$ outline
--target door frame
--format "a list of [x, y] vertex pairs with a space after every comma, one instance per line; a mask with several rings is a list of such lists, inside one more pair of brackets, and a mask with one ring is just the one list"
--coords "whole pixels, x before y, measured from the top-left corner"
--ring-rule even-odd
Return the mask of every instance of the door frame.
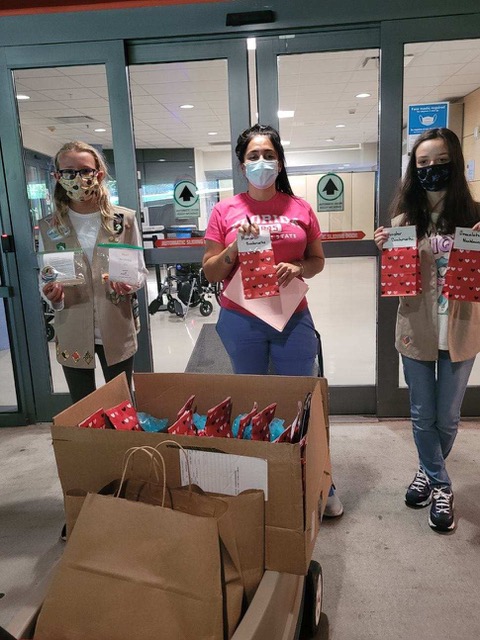
[[[15, 252], [5, 252], [0, 249], [1, 270], [3, 275], [3, 282], [0, 288], [0, 304], [4, 304], [7, 328], [10, 346], [10, 350], [16, 394], [17, 409], [10, 411], [0, 411], [0, 427], [20, 426], [29, 423], [34, 416], [33, 391], [31, 384], [31, 376], [20, 375], [26, 371], [30, 371], [30, 365], [26, 340], [26, 332], [23, 311], [20, 298], [14, 293], [20, 291], [17, 261]], [[0, 232], [12, 237], [11, 219], [6, 189], [3, 154], [0, 144]]]
[[[71, 403], [69, 394], [51, 392], [47, 344], [44, 337], [44, 325], [38, 285], [37, 262], [33, 244], [31, 223], [27, 197], [22, 141], [16, 102], [13, 72], [20, 69], [76, 66], [101, 64], [105, 66], [112, 131], [113, 145], [119, 199], [122, 205], [139, 211], [130, 99], [126, 65], [124, 42], [118, 41], [11, 47], [0, 50], [0, 80], [3, 90], [0, 94], [0, 112], [4, 115], [0, 121], [0, 138], [5, 156], [10, 160], [4, 167], [6, 188], [11, 211], [15, 209], [15, 216], [10, 216], [12, 234], [14, 238], [19, 279], [16, 295], [20, 298], [26, 322], [24, 326], [30, 366], [21, 370], [24, 378], [30, 376], [30, 384], [26, 382], [28, 406], [32, 409], [30, 415], [33, 420], [47, 421]], [[151, 350], [148, 330], [140, 334], [136, 369], [140, 371], [151, 370]], [[144, 327], [149, 325], [145, 291], [139, 297], [141, 321]]]
[[[402, 121], [403, 106], [404, 48], [406, 43], [429, 42], [468, 39], [478, 39], [480, 32], [480, 13], [469, 15], [385, 22], [381, 24], [381, 79], [380, 158], [379, 164], [381, 177], [379, 193], [379, 225], [389, 225], [389, 206], [401, 175]], [[398, 374], [399, 368], [399, 356], [394, 344], [397, 302], [393, 299], [382, 298], [378, 294], [377, 333], [377, 403], [376, 412], [378, 417], [410, 416], [408, 390], [399, 386]], [[478, 386], [472, 386], [467, 388], [462, 408], [462, 416], [480, 416], [480, 395]]]
[[237, 39], [217, 39], [209, 41], [199, 41], [143, 43], [136, 41], [127, 44], [127, 58], [129, 66], [145, 64], [156, 64], [223, 59], [227, 59], [230, 127], [230, 131], [232, 151], [232, 173], [234, 192], [237, 193], [244, 190], [245, 182], [237, 161], [234, 150], [236, 139], [239, 133], [250, 126], [248, 56], [246, 38]]
[[[128, 45], [122, 40], [113, 41], [0, 48], [0, 80], [5, 89], [0, 96], [0, 110], [4, 116], [0, 122], [0, 140], [7, 156], [11, 159], [5, 169], [5, 187], [9, 202], [15, 203], [16, 216], [9, 218], [16, 249], [15, 259], [19, 265], [18, 284], [14, 289], [22, 315], [29, 320], [22, 326], [16, 323], [19, 334], [14, 342], [24, 342], [26, 358], [21, 368], [29, 414], [20, 418], [20, 423], [31, 421], [47, 421], [71, 403], [69, 394], [51, 392], [50, 371], [37, 276], [37, 261], [33, 246], [32, 230], [27, 197], [22, 141], [16, 102], [13, 71], [22, 69], [60, 67], [102, 64], [106, 71], [116, 177], [119, 200], [122, 205], [140, 211], [133, 123], [128, 74], [128, 66], [134, 64], [216, 59], [227, 59], [230, 118], [230, 129], [233, 142], [238, 132], [248, 127], [250, 123], [247, 50], [246, 39], [229, 39], [189, 43], [137, 43]], [[153, 371], [153, 361], [150, 337], [146, 290], [142, 289], [139, 296], [142, 330], [139, 335], [139, 347], [135, 359], [135, 371]], [[243, 177], [237, 165], [232, 144], [232, 160], [234, 188], [237, 192], [243, 189]], [[2, 209], [7, 210], [2, 201]]]

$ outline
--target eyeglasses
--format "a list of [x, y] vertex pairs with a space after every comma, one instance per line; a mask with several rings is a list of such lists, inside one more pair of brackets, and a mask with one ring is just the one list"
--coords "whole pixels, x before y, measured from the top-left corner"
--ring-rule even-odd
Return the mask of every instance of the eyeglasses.
[[92, 178], [99, 172], [95, 169], [88, 168], [84, 168], [79, 170], [69, 169], [60, 169], [55, 172], [63, 178], [67, 180], [73, 180], [78, 174], [83, 178]]

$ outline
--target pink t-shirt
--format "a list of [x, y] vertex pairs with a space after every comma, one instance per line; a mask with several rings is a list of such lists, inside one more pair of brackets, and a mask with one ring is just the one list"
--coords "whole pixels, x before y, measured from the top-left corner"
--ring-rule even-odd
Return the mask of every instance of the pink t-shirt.
[[[277, 263], [298, 261], [304, 259], [307, 245], [321, 237], [321, 233], [317, 217], [310, 206], [305, 200], [282, 193], [278, 191], [275, 196], [267, 201], [257, 201], [250, 197], [248, 193], [242, 193], [217, 203], [213, 209], [210, 217], [205, 235], [206, 239], [219, 243], [225, 247], [236, 239], [239, 226], [247, 221], [247, 214], [252, 222], [270, 230], [274, 255]], [[246, 313], [246, 311], [225, 297], [222, 297], [222, 307]], [[230, 275], [224, 282], [224, 288], [233, 276], [238, 267], [237, 263]], [[307, 306], [306, 298], [300, 304], [296, 311], [300, 311]]]

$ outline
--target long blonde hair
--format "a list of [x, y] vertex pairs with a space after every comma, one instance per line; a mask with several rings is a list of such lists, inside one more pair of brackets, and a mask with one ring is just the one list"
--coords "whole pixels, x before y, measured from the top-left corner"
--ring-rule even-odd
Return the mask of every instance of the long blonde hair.
[[[106, 181], [108, 177], [108, 172], [105, 160], [102, 155], [92, 146], [86, 143], [79, 141], [72, 141], [63, 145], [55, 156], [54, 161], [55, 170], [58, 171], [59, 167], [58, 161], [60, 156], [65, 153], [72, 151], [77, 152], [87, 152], [91, 154], [95, 161], [96, 170], [104, 172], [104, 179], [99, 183], [97, 200], [102, 220], [102, 225], [108, 233], [113, 233], [113, 226], [114, 212], [113, 207], [110, 201], [110, 195], [106, 185]], [[63, 186], [57, 180], [54, 191], [55, 213], [60, 222], [67, 213], [69, 206], [70, 200]]]

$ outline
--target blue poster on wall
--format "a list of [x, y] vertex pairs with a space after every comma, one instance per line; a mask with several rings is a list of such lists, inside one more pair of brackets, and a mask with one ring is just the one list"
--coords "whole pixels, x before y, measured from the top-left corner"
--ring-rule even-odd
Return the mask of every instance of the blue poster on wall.
[[421, 104], [409, 105], [408, 112], [408, 137], [409, 149], [410, 151], [416, 138], [421, 134], [430, 129], [437, 128], [444, 128], [448, 126], [448, 114], [449, 102], [439, 102], [437, 103]]

